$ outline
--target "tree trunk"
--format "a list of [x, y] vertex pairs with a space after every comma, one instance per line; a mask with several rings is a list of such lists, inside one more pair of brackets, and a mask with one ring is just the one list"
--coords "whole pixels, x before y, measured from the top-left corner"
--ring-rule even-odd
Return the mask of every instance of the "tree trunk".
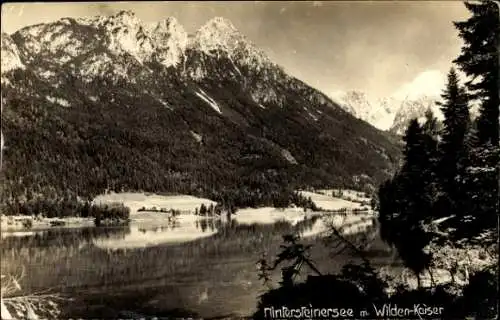
[[432, 287], [435, 287], [436, 285], [433, 275], [433, 273], [432, 273], [430, 268], [427, 269], [430, 276], [431, 284]]

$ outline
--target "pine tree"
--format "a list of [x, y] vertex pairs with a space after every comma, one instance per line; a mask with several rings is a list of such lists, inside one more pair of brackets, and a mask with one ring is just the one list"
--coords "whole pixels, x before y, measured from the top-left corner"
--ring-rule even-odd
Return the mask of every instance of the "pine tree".
[[201, 215], [205, 215], [207, 212], [207, 208], [203, 202], [200, 207], [199, 214]]
[[403, 138], [403, 140], [405, 143], [405, 147], [403, 153], [404, 157], [404, 161], [406, 169], [405, 171], [410, 172], [414, 171], [414, 169], [419, 169], [421, 162], [421, 157], [423, 156], [423, 152], [422, 137], [423, 131], [417, 119], [412, 119], [410, 122]]
[[431, 135], [427, 134], [423, 127], [418, 123], [417, 119], [413, 119], [408, 126], [404, 140], [406, 144], [404, 152], [404, 164], [400, 174], [403, 178], [405, 189], [405, 193], [410, 199], [410, 206], [415, 215], [422, 215], [429, 212], [429, 192], [428, 187], [433, 179], [434, 164], [436, 155], [436, 149], [437, 141]]
[[[494, 229], [496, 225], [496, 214], [499, 210], [498, 181], [498, 174], [499, 150], [499, 116], [500, 100], [498, 92], [499, 86], [499, 57], [498, 50], [500, 31], [499, 6], [493, 1], [486, 0], [478, 3], [465, 3], [466, 8], [473, 14], [468, 20], [461, 22], [455, 22], [455, 26], [464, 42], [461, 55], [454, 61], [470, 79], [466, 84], [469, 94], [480, 102], [480, 114], [476, 121], [476, 129], [468, 134], [464, 145], [468, 151], [469, 157], [467, 161], [466, 174], [461, 185], [466, 186], [468, 202], [464, 203], [473, 218], [462, 224], [457, 232], [460, 236], [469, 238], [479, 234], [488, 229]], [[476, 137], [471, 136], [476, 133]]]
[[498, 146], [499, 142], [499, 114], [500, 98], [498, 93], [499, 87], [499, 57], [498, 50], [500, 31], [499, 9], [497, 4], [493, 1], [486, 0], [479, 3], [465, 3], [466, 8], [473, 14], [468, 20], [454, 23], [459, 32], [459, 36], [463, 39], [464, 43], [460, 56], [454, 61], [460, 68], [470, 79], [466, 84], [472, 98], [480, 100], [480, 115], [478, 119], [478, 137], [481, 144], [485, 144], [489, 143], [494, 146]]
[[459, 193], [460, 188], [458, 181], [464, 174], [464, 169], [466, 164], [467, 156], [465, 145], [465, 140], [467, 132], [470, 126], [470, 119], [467, 96], [464, 88], [460, 86], [457, 74], [453, 68], [449, 72], [447, 86], [442, 95], [443, 100], [440, 104], [444, 117], [441, 143], [439, 147], [440, 149], [439, 178], [443, 189], [452, 203], [456, 204], [461, 197]]
[[406, 144], [403, 152], [404, 162], [400, 172], [391, 180], [383, 184], [379, 190], [379, 219], [381, 226], [381, 237], [387, 242], [395, 246], [400, 256], [408, 267], [412, 270], [419, 280], [421, 272], [427, 267], [431, 257], [424, 253], [423, 249], [428, 243], [430, 239], [420, 224], [433, 218], [435, 170], [435, 164], [437, 156], [436, 123], [434, 116], [429, 111], [426, 122], [422, 127], [415, 118], [410, 122], [404, 138]]
[[436, 210], [435, 205], [441, 196], [439, 180], [439, 168], [440, 156], [438, 146], [441, 131], [438, 120], [434, 115], [431, 109], [427, 109], [425, 116], [426, 121], [422, 126], [422, 144], [424, 156], [423, 155], [421, 166], [421, 178], [423, 187], [421, 200], [428, 213], [424, 220], [431, 219], [440, 216], [444, 213], [442, 210]]
[[422, 142], [425, 155], [423, 164], [426, 168], [429, 175], [426, 177], [429, 179], [434, 179], [433, 177], [435, 170], [436, 165], [438, 161], [438, 142], [440, 130], [439, 129], [439, 124], [438, 120], [434, 115], [431, 109], [428, 109], [425, 114], [425, 121], [422, 127]]
[[428, 108], [425, 113], [425, 122], [422, 127], [424, 133], [436, 140], [438, 139], [440, 131], [440, 127], [438, 119], [435, 116], [433, 112], [430, 108]]

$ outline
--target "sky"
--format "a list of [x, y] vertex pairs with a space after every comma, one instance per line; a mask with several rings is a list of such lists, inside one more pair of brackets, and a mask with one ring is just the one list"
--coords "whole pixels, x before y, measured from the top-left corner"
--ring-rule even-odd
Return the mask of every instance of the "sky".
[[170, 16], [175, 16], [188, 32], [194, 32], [210, 19], [219, 16], [229, 19], [239, 31], [268, 54], [271, 59], [282, 66], [287, 72], [329, 95], [348, 90], [360, 90], [375, 98], [419, 92], [439, 92], [444, 84], [445, 75], [452, 65], [451, 61], [458, 55], [462, 44], [452, 22], [466, 20], [469, 15], [462, 2], [454, 1], [307, 1], [300, 2], [284, 1], [226, 1], [202, 2], [192, 1], [152, 2], [135, 2], [15, 3], [2, 4], [2, 32], [12, 33], [24, 26], [57, 20], [63, 17], [76, 17], [114, 14], [121, 10], [132, 10], [144, 22], [158, 21]]

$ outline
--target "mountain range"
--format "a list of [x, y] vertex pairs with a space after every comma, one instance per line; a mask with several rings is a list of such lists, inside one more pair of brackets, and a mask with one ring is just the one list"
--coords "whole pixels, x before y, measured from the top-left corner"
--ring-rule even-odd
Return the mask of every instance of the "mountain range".
[[281, 188], [328, 186], [372, 187], [392, 175], [400, 149], [396, 138], [353, 116], [324, 94], [288, 74], [224, 18], [213, 18], [193, 34], [188, 34], [174, 17], [155, 23], [144, 23], [131, 11], [122, 11], [114, 15], [83, 18], [63, 18], [57, 21], [25, 27], [10, 35], [2, 33], [1, 59], [2, 134], [5, 140], [2, 171], [5, 179], [4, 200], [29, 199], [36, 197], [55, 198], [61, 194], [91, 197], [107, 190], [134, 190], [199, 194], [215, 198], [234, 189], [261, 198]]
[[[369, 123], [378, 129], [392, 133], [399, 136], [403, 135], [410, 121], [415, 118], [422, 122], [425, 118], [425, 112], [430, 109], [439, 121], [444, 120], [444, 116], [438, 104], [441, 99], [440, 95], [432, 94], [427, 94], [413, 95], [404, 97], [392, 96], [377, 99], [371, 98], [362, 91], [356, 90], [346, 91], [338, 91], [331, 94], [332, 100], [339, 104], [343, 109], [356, 117]], [[470, 110], [471, 116], [473, 118], [477, 117], [479, 111], [477, 103], [472, 103]]]
[[429, 108], [439, 120], [443, 120], [443, 115], [438, 105], [439, 97], [428, 95], [422, 95], [417, 97], [405, 98], [400, 98], [392, 97], [377, 99], [370, 99], [365, 92], [352, 90], [347, 92], [338, 92], [332, 95], [332, 99], [338, 103], [345, 110], [349, 112], [359, 119], [366, 121], [381, 130], [387, 131], [399, 135], [403, 135], [410, 120], [415, 118], [423, 120], [426, 112]]

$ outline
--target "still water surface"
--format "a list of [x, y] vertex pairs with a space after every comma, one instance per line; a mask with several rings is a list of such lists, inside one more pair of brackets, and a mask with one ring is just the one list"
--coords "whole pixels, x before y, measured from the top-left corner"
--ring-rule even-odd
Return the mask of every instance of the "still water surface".
[[[2, 274], [18, 274], [24, 269], [24, 276], [21, 285], [26, 292], [49, 290], [70, 296], [74, 300], [65, 307], [65, 316], [80, 317], [118, 317], [124, 310], [153, 315], [201, 316], [205, 318], [225, 316], [249, 316], [255, 311], [259, 295], [269, 289], [258, 280], [256, 262], [264, 252], [271, 259], [278, 251], [284, 234], [295, 233], [306, 236], [302, 241], [313, 244], [312, 258], [323, 273], [338, 271], [343, 264], [358, 259], [351, 253], [347, 252], [333, 258], [329, 247], [325, 245], [320, 235], [324, 228], [324, 217], [311, 216], [291, 221], [281, 221], [264, 224], [246, 224], [236, 221], [217, 221], [206, 219], [176, 219], [168, 221], [144, 215], [144, 219], [140, 219], [125, 227], [101, 227], [40, 230], [22, 233], [2, 233], [1, 253]], [[355, 223], [362, 228], [350, 238], [374, 238], [370, 250], [383, 252], [384, 246], [378, 238], [375, 224], [369, 219], [363, 219]], [[280, 273], [278, 269], [273, 275], [274, 287], [280, 279]], [[381, 255], [379, 263], [383, 264], [388, 258]]]

